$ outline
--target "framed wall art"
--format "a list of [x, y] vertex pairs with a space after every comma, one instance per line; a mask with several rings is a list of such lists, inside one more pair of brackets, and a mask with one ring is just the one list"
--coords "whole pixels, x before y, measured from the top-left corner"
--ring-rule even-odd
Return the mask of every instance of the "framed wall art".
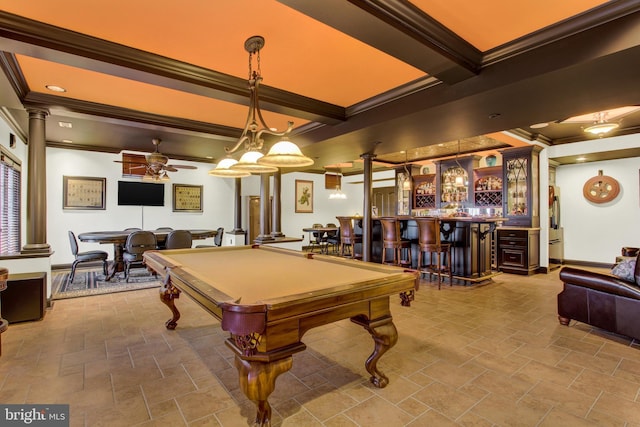
[[313, 213], [313, 181], [299, 180], [295, 180], [295, 213]]
[[106, 198], [106, 178], [94, 177], [83, 177], [63, 176], [63, 209], [94, 210], [104, 210], [106, 206], [105, 204]]
[[173, 212], [203, 212], [202, 196], [203, 186], [201, 185], [173, 184]]

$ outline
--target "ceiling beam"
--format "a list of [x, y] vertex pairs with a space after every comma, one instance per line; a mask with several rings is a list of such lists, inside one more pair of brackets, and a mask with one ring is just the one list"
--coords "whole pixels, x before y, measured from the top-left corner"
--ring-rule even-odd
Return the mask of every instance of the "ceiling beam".
[[319, 1], [297, 0], [278, 0], [286, 5], [405, 62], [446, 83], [453, 84], [477, 75], [480, 68], [482, 57], [481, 52], [407, 1], [391, 0], [327, 0]]

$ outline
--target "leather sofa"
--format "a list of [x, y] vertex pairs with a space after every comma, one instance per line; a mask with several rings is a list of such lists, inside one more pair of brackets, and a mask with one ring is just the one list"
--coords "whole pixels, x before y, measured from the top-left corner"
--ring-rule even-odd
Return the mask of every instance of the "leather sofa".
[[634, 273], [634, 281], [622, 279], [612, 274], [600, 273], [565, 266], [560, 272], [560, 278], [564, 284], [564, 290], [557, 296], [558, 306], [558, 319], [562, 325], [568, 325], [571, 319], [612, 332], [640, 340], [640, 255], [638, 253]]

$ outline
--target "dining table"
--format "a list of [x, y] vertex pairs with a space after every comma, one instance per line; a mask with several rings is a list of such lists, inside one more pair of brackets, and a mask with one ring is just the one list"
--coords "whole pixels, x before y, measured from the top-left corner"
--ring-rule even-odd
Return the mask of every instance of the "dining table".
[[[100, 231], [84, 232], [77, 235], [78, 239], [83, 242], [90, 242], [104, 244], [113, 244], [114, 250], [114, 254], [113, 261], [109, 268], [108, 274], [105, 280], [110, 280], [116, 273], [124, 271], [124, 263], [123, 254], [126, 241], [129, 235], [135, 231], [141, 231], [132, 229], [130, 230], [108, 231]], [[217, 231], [212, 229], [195, 229], [188, 230], [191, 234], [193, 240], [200, 240], [216, 236]], [[156, 237], [158, 245], [162, 246], [168, 234], [174, 230], [166, 229], [160, 229], [156, 230], [150, 230]]]
[[[321, 242], [322, 238], [327, 238], [327, 233], [333, 232], [337, 233], [340, 227], [334, 226], [323, 226], [321, 227], [309, 227], [303, 228], [303, 232], [309, 232], [309, 242], [311, 243], [315, 238], [314, 233], [318, 233], [319, 239]], [[328, 254], [328, 245], [320, 245], [321, 253], [324, 254]]]

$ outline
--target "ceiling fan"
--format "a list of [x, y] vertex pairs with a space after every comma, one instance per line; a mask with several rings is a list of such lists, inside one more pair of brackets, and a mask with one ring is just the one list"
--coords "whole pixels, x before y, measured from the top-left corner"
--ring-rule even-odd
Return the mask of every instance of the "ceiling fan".
[[146, 155], [145, 156], [145, 162], [116, 160], [117, 163], [125, 163], [131, 165], [131, 169], [141, 168], [145, 168], [145, 175], [143, 176], [143, 180], [167, 181], [169, 178], [167, 172], [176, 172], [180, 169], [197, 169], [197, 167], [188, 165], [182, 165], [168, 164], [169, 158], [165, 155], [159, 152], [160, 139], [156, 138], [151, 141], [155, 147], [155, 151]]

